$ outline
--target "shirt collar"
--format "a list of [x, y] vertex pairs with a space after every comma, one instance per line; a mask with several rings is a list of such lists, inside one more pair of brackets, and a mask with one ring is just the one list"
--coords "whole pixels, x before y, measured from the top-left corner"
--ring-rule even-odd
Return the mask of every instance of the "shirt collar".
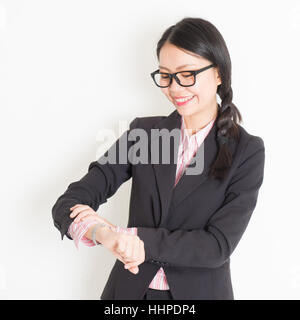
[[181, 116], [181, 132], [183, 135], [183, 140], [187, 139], [189, 144], [192, 140], [192, 139], [196, 139], [198, 145], [202, 145], [201, 144], [212, 127], [216, 118], [212, 119], [207, 125], [195, 133], [191, 136], [189, 136], [188, 131], [190, 129], [187, 129], [185, 123], [184, 118], [185, 117]]

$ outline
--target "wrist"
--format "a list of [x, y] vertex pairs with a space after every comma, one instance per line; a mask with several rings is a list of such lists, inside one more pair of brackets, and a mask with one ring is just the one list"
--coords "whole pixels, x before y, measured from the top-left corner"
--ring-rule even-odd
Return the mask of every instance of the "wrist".
[[103, 243], [104, 240], [113, 232], [114, 232], [114, 228], [106, 224], [105, 225], [99, 226], [96, 231], [95, 233], [95, 237], [96, 239], [99, 243]]

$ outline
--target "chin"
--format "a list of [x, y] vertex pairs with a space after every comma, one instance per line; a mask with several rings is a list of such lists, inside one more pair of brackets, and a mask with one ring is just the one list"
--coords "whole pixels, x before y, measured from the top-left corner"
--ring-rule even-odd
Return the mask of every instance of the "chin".
[[185, 116], [189, 116], [194, 114], [197, 112], [194, 110], [192, 110], [188, 108], [184, 109], [186, 108], [180, 108], [179, 106], [179, 109], [176, 105], [176, 108], [179, 114]]

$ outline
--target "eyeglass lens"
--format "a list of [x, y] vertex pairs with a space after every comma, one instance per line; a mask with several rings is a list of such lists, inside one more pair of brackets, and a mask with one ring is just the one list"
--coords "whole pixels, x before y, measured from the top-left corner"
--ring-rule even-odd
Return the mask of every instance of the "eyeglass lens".
[[[177, 73], [177, 76], [179, 80], [181, 85], [186, 85], [186, 86], [195, 84], [194, 83], [194, 77], [193, 73], [186, 71], [188, 72]], [[156, 84], [163, 87], [167, 87], [170, 85], [171, 77], [170, 77], [166, 74], [160, 73], [156, 73], [154, 77]]]

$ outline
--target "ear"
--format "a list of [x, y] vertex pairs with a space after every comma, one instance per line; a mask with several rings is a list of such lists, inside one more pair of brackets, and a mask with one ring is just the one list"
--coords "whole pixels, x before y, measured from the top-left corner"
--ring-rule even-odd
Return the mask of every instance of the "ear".
[[219, 71], [219, 68], [218, 68], [215, 70], [216, 74], [215, 72], [216, 76], [217, 86], [221, 84], [222, 83], [221, 78]]

